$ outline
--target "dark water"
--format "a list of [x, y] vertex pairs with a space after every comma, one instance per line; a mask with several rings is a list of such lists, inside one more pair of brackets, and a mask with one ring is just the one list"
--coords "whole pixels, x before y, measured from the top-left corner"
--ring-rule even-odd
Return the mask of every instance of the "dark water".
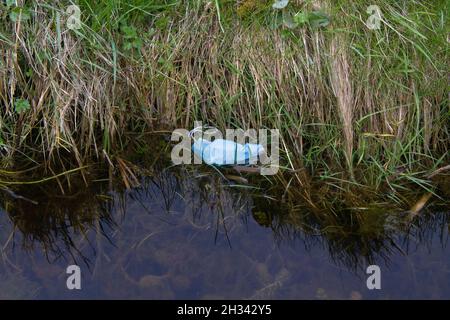
[[[2, 194], [0, 218], [0, 298], [44, 298], [69, 299], [73, 298], [202, 299], [371, 299], [450, 298], [450, 277], [449, 212], [446, 206], [429, 205], [409, 228], [397, 225], [391, 208], [360, 208], [356, 213], [345, 210], [327, 213], [336, 218], [336, 223], [327, 225], [304, 207], [295, 204], [287, 205], [278, 200], [269, 200], [263, 191], [237, 185], [212, 172], [184, 172], [164, 169], [142, 180], [140, 186], [128, 191], [109, 183], [103, 176], [93, 177], [88, 186], [73, 179], [63, 195], [57, 182], [14, 190], [29, 200], [15, 199], [6, 193]], [[68, 290], [66, 286], [66, 267], [72, 264], [79, 265], [82, 273], [81, 290]], [[368, 290], [366, 269], [372, 263], [381, 268], [381, 290]]]

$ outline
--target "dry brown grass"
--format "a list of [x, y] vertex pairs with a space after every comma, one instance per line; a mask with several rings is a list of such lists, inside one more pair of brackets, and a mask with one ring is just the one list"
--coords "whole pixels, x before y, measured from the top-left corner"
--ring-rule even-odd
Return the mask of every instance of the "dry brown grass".
[[[143, 132], [161, 127], [172, 128], [176, 126], [191, 127], [194, 120], [202, 120], [218, 127], [265, 128], [280, 128], [285, 146], [282, 155], [290, 169], [296, 170], [305, 166], [324, 174], [363, 164], [374, 174], [393, 172], [399, 166], [413, 166], [422, 162], [432, 170], [448, 160], [443, 156], [449, 139], [444, 117], [448, 112], [445, 89], [442, 80], [446, 65], [438, 62], [445, 57], [445, 51], [435, 50], [414, 38], [414, 32], [404, 26], [393, 30], [387, 27], [377, 32], [370, 32], [363, 26], [365, 4], [328, 5], [327, 10], [335, 13], [331, 26], [324, 30], [315, 30], [305, 27], [289, 32], [281, 27], [273, 31], [263, 24], [244, 24], [236, 17], [226, 24], [226, 31], [222, 33], [215, 5], [211, 2], [201, 5], [183, 4], [185, 9], [171, 14], [169, 25], [146, 38], [142, 34], [143, 44], [139, 50], [125, 51], [121, 46], [123, 39], [119, 31], [106, 29], [96, 33], [87, 26], [78, 33], [58, 28], [50, 17], [57, 11], [43, 6], [44, 1], [36, 1], [34, 18], [23, 23], [5, 23], [0, 42], [0, 127], [5, 153], [4, 166], [12, 165], [16, 158], [25, 154], [29, 158], [42, 160], [49, 165], [75, 159], [78, 166], [92, 159], [120, 151], [126, 131]], [[438, 38], [439, 21], [432, 19], [426, 27], [411, 22], [411, 27]], [[15, 99], [27, 99], [31, 105], [30, 110], [18, 115], [13, 108]], [[395, 4], [388, 4], [394, 13], [386, 19], [395, 27]], [[424, 58], [417, 46], [432, 55], [432, 60]], [[141, 32], [155, 26], [150, 22]], [[311, 10], [317, 3], [304, 8]]]
[[331, 83], [334, 94], [337, 100], [338, 112], [342, 121], [345, 149], [345, 153], [348, 163], [351, 167], [353, 153], [354, 133], [353, 124], [355, 104], [354, 98], [353, 87], [351, 80], [351, 68], [349, 64], [348, 54], [346, 51], [346, 47], [341, 45], [347, 41], [342, 37], [335, 37], [331, 43], [331, 57], [332, 61], [330, 75], [331, 73]]

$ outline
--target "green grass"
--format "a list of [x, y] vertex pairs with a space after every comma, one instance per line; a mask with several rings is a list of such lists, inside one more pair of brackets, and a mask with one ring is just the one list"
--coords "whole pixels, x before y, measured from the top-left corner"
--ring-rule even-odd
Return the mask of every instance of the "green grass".
[[[403, 1], [385, 0], [377, 2], [383, 14], [381, 30], [369, 30], [364, 24], [368, 17], [365, 9], [374, 1], [292, 1], [282, 12], [271, 9], [272, 1], [234, 0], [201, 1], [197, 0], [166, 0], [100, 1], [80, 0], [82, 29], [69, 31], [65, 26], [68, 1], [27, 1], [26, 10], [31, 13], [23, 20], [9, 18], [12, 8], [0, 3], [0, 138], [3, 168], [34, 161], [47, 166], [80, 167], [90, 161], [120, 154], [127, 144], [126, 132], [140, 133], [180, 127], [191, 128], [196, 119], [221, 128], [279, 128], [282, 134], [282, 171], [279, 178], [287, 184], [293, 171], [296, 183], [301, 185], [303, 177], [298, 176], [298, 169], [306, 168], [309, 174], [335, 186], [337, 179], [378, 189], [387, 186], [396, 190], [412, 184], [428, 190], [431, 182], [425, 176], [449, 163], [448, 40], [448, 1]], [[326, 13], [331, 19], [327, 27], [315, 27], [309, 23], [291, 28], [284, 26], [282, 20], [299, 13], [307, 16], [318, 11]]]

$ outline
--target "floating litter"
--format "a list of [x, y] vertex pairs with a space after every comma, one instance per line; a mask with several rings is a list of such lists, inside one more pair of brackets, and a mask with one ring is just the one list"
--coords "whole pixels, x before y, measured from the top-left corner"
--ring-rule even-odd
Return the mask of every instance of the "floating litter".
[[[219, 166], [243, 164], [256, 164], [259, 156], [265, 151], [262, 145], [249, 143], [241, 144], [230, 140], [220, 139], [216, 139], [212, 141], [203, 138], [203, 127], [196, 127], [189, 133], [192, 138], [195, 132], [202, 132], [202, 137], [194, 140], [192, 147], [193, 152], [207, 164]], [[216, 128], [208, 127], [209, 128], [218, 130]]]

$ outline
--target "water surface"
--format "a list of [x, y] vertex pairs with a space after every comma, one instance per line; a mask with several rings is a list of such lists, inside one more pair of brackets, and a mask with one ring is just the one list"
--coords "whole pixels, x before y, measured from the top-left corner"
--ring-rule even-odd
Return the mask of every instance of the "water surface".
[[[317, 220], [307, 207], [286, 205], [279, 199], [270, 200], [264, 191], [238, 185], [223, 178], [219, 173], [162, 168], [140, 181], [140, 186], [129, 190], [111, 183], [104, 176], [94, 177], [87, 187], [82, 181], [73, 180], [63, 193], [56, 182], [15, 190], [25, 199], [14, 199], [6, 193], [2, 195], [0, 218], [0, 298], [71, 299], [75, 298], [138, 299], [408, 299], [417, 298], [450, 299], [449, 209], [432, 200], [409, 228], [401, 227], [389, 216], [398, 216], [384, 207], [364, 209], [356, 214], [351, 209], [328, 213], [337, 217], [338, 224], [328, 226]], [[82, 274], [82, 290], [66, 289], [66, 267], [71, 264], [79, 264]], [[382, 290], [368, 290], [366, 268], [371, 264], [379, 265], [382, 273]], [[372, 226], [367, 223], [369, 215], [377, 222]]]

